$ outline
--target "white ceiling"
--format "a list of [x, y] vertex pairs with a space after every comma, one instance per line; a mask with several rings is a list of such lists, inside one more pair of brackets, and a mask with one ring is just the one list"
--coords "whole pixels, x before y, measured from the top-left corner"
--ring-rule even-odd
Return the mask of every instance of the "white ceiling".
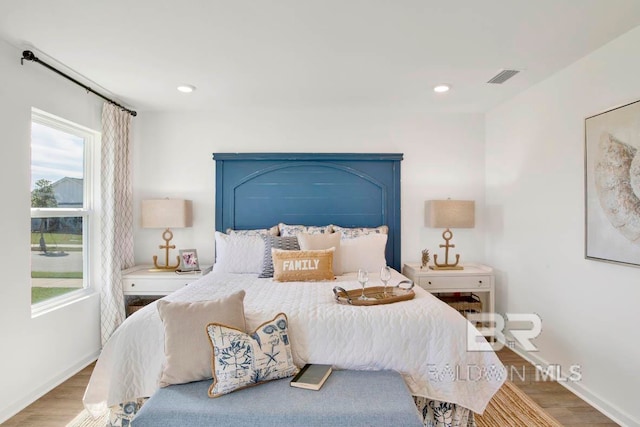
[[[0, 5], [0, 36], [17, 47], [32, 49], [40, 59], [55, 64], [55, 60], [90, 80], [95, 89], [109, 91], [109, 95], [138, 110], [192, 110], [212, 108], [410, 108], [422, 111], [483, 112], [554, 73], [634, 27], [640, 25], [640, 0], [203, 0], [1, 0]], [[486, 82], [504, 67], [524, 70], [503, 85], [490, 85]], [[446, 96], [433, 93], [432, 86], [443, 81], [454, 87]], [[175, 87], [182, 82], [197, 86], [197, 91], [190, 95], [180, 94]], [[34, 62], [24, 66], [39, 67]]]

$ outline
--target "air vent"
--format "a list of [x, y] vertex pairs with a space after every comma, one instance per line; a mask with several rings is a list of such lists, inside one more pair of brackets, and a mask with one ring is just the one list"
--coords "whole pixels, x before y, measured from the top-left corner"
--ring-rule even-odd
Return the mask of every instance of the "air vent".
[[487, 83], [498, 84], [502, 84], [506, 81], [511, 78], [519, 72], [518, 70], [517, 70], [506, 69], [501, 71], [487, 82]]

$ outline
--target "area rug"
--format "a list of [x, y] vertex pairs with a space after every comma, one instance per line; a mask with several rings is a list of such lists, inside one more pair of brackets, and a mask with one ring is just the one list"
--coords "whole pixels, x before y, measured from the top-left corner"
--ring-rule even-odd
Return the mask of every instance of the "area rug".
[[512, 383], [507, 380], [494, 396], [485, 410], [482, 416], [475, 414], [475, 420], [478, 427], [515, 426], [538, 427], [562, 427], [562, 425], [547, 413], [529, 397]]
[[103, 427], [107, 424], [108, 414], [106, 413], [102, 416], [98, 418], [94, 419], [86, 410], [81, 411], [72, 421], [68, 423], [66, 427]]

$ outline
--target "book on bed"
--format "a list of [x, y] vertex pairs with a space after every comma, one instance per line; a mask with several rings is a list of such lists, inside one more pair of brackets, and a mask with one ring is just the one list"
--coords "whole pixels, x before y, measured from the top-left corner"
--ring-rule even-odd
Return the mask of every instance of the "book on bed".
[[314, 364], [306, 364], [291, 381], [290, 386], [313, 390], [319, 390], [332, 372], [332, 365]]

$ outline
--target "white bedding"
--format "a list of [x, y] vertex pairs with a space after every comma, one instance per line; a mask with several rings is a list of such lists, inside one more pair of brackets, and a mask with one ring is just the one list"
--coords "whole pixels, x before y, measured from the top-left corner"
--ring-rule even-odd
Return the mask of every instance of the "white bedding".
[[[336, 284], [346, 289], [359, 289], [354, 273], [339, 277], [333, 282], [278, 283], [268, 279], [258, 279], [256, 275], [219, 273], [214, 272], [164, 298], [171, 301], [197, 301], [217, 298], [241, 289], [246, 290], [245, 313], [249, 331], [283, 311], [288, 317], [292, 349], [296, 365], [301, 366], [308, 362], [330, 364], [339, 369], [374, 370], [395, 370], [401, 373], [413, 395], [458, 404], [480, 414], [504, 380], [504, 367], [493, 352], [466, 352], [467, 321], [453, 309], [419, 287], [414, 288], [416, 297], [409, 301], [368, 307], [344, 305], [336, 303], [332, 290]], [[95, 367], [83, 400], [86, 408], [94, 415], [102, 414], [109, 406], [153, 394], [157, 389], [164, 359], [164, 330], [156, 308], [156, 303], [152, 303], [130, 316], [115, 332], [106, 344]], [[405, 277], [395, 272], [390, 284], [397, 283]], [[368, 286], [374, 286], [377, 281], [372, 276]]]

